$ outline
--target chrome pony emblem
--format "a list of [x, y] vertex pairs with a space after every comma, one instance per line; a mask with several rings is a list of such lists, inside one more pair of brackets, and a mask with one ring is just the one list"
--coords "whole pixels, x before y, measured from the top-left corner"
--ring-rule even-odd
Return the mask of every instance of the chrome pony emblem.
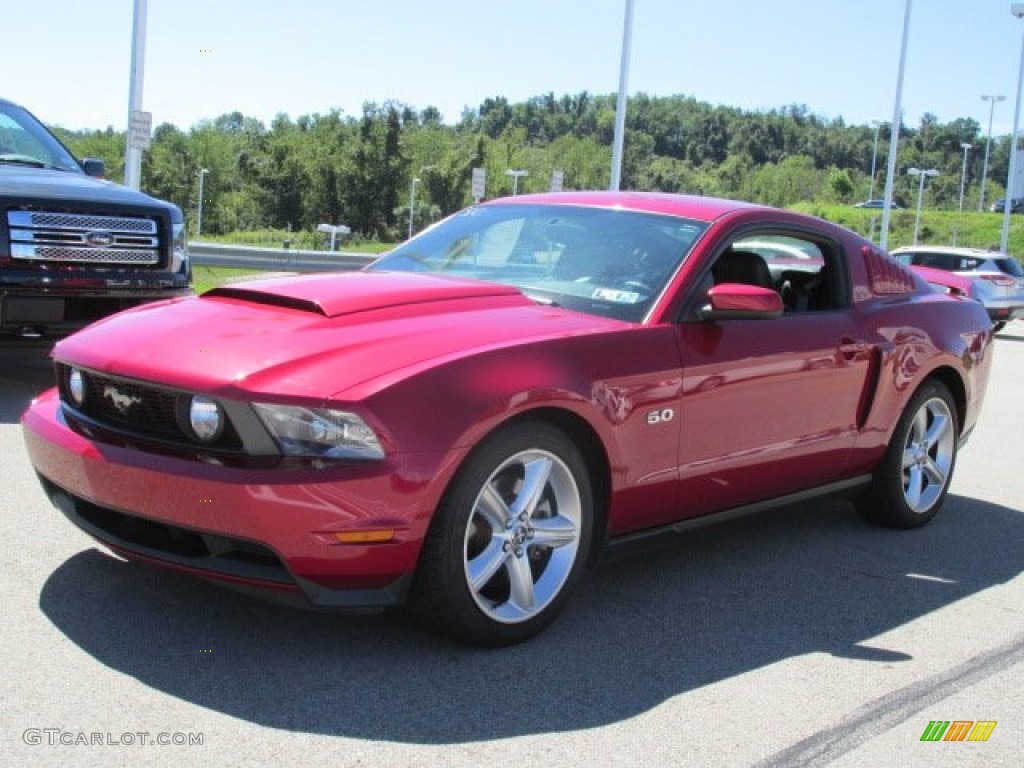
[[110, 400], [119, 413], [123, 415], [132, 407], [142, 402], [142, 398], [138, 396], [132, 396], [122, 392], [112, 385], [106, 385], [103, 390], [102, 396]]

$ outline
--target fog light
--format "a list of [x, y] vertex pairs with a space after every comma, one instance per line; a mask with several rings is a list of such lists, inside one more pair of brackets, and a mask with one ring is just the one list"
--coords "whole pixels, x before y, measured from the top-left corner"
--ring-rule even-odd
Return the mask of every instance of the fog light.
[[197, 439], [205, 443], [211, 442], [221, 435], [223, 427], [223, 419], [221, 411], [216, 402], [210, 398], [200, 395], [192, 396], [189, 408], [189, 423], [192, 431]]
[[68, 378], [68, 391], [73, 402], [77, 406], [81, 406], [84, 401], [86, 393], [86, 386], [83, 374], [79, 369], [72, 369]]

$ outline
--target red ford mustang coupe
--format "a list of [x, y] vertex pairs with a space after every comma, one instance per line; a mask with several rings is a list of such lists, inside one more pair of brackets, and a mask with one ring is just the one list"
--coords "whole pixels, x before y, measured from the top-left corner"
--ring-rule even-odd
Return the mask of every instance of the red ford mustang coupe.
[[943, 504], [959, 447], [977, 422], [990, 370], [992, 327], [981, 303], [940, 293], [867, 241], [825, 221], [760, 206], [700, 197], [597, 192], [514, 197], [468, 208], [413, 238], [362, 272], [251, 281], [136, 309], [101, 321], [55, 346], [57, 386], [34, 401], [22, 420], [30, 457], [50, 498], [73, 522], [118, 554], [318, 607], [368, 610], [408, 602], [418, 615], [452, 638], [485, 645], [511, 644], [535, 634], [555, 617], [588, 564], [610, 550], [719, 519], [830, 494], [849, 493], [868, 519], [904, 529], [927, 523]]

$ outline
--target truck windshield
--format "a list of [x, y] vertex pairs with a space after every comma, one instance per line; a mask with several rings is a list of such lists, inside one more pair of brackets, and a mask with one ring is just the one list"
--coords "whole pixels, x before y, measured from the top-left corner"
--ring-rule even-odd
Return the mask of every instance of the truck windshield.
[[24, 109], [8, 102], [0, 101], [0, 164], [17, 164], [58, 169], [68, 171], [82, 172], [80, 166], [71, 154], [43, 125]]

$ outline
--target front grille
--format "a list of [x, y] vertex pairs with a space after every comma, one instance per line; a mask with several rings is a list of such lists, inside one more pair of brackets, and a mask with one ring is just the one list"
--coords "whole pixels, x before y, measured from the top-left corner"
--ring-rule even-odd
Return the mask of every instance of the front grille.
[[[154, 386], [130, 380], [82, 370], [85, 387], [85, 394], [81, 405], [75, 404], [70, 395], [69, 384], [70, 366], [58, 364], [58, 382], [62, 400], [65, 406], [94, 424], [113, 432], [196, 447], [201, 445], [187, 428], [187, 416], [189, 403], [192, 393]], [[231, 451], [239, 451], [243, 444], [233, 425], [228, 420], [223, 431], [213, 444], [201, 444], [204, 448]]]
[[31, 226], [55, 229], [115, 229], [119, 231], [153, 234], [157, 231], [155, 221], [143, 218], [80, 214], [28, 211], [9, 213], [9, 219], [13, 216], [18, 221], [23, 222], [27, 219]]
[[152, 251], [143, 251], [104, 249], [101, 254], [95, 250], [76, 247], [63, 247], [33, 246], [14, 242], [11, 249], [12, 258], [39, 261], [55, 261], [79, 263], [107, 264], [153, 265], [158, 262], [158, 256]]
[[160, 263], [161, 239], [157, 220], [145, 217], [113, 216], [38, 211], [16, 210], [7, 213], [12, 258], [29, 261], [66, 262], [80, 264], [154, 266]]

